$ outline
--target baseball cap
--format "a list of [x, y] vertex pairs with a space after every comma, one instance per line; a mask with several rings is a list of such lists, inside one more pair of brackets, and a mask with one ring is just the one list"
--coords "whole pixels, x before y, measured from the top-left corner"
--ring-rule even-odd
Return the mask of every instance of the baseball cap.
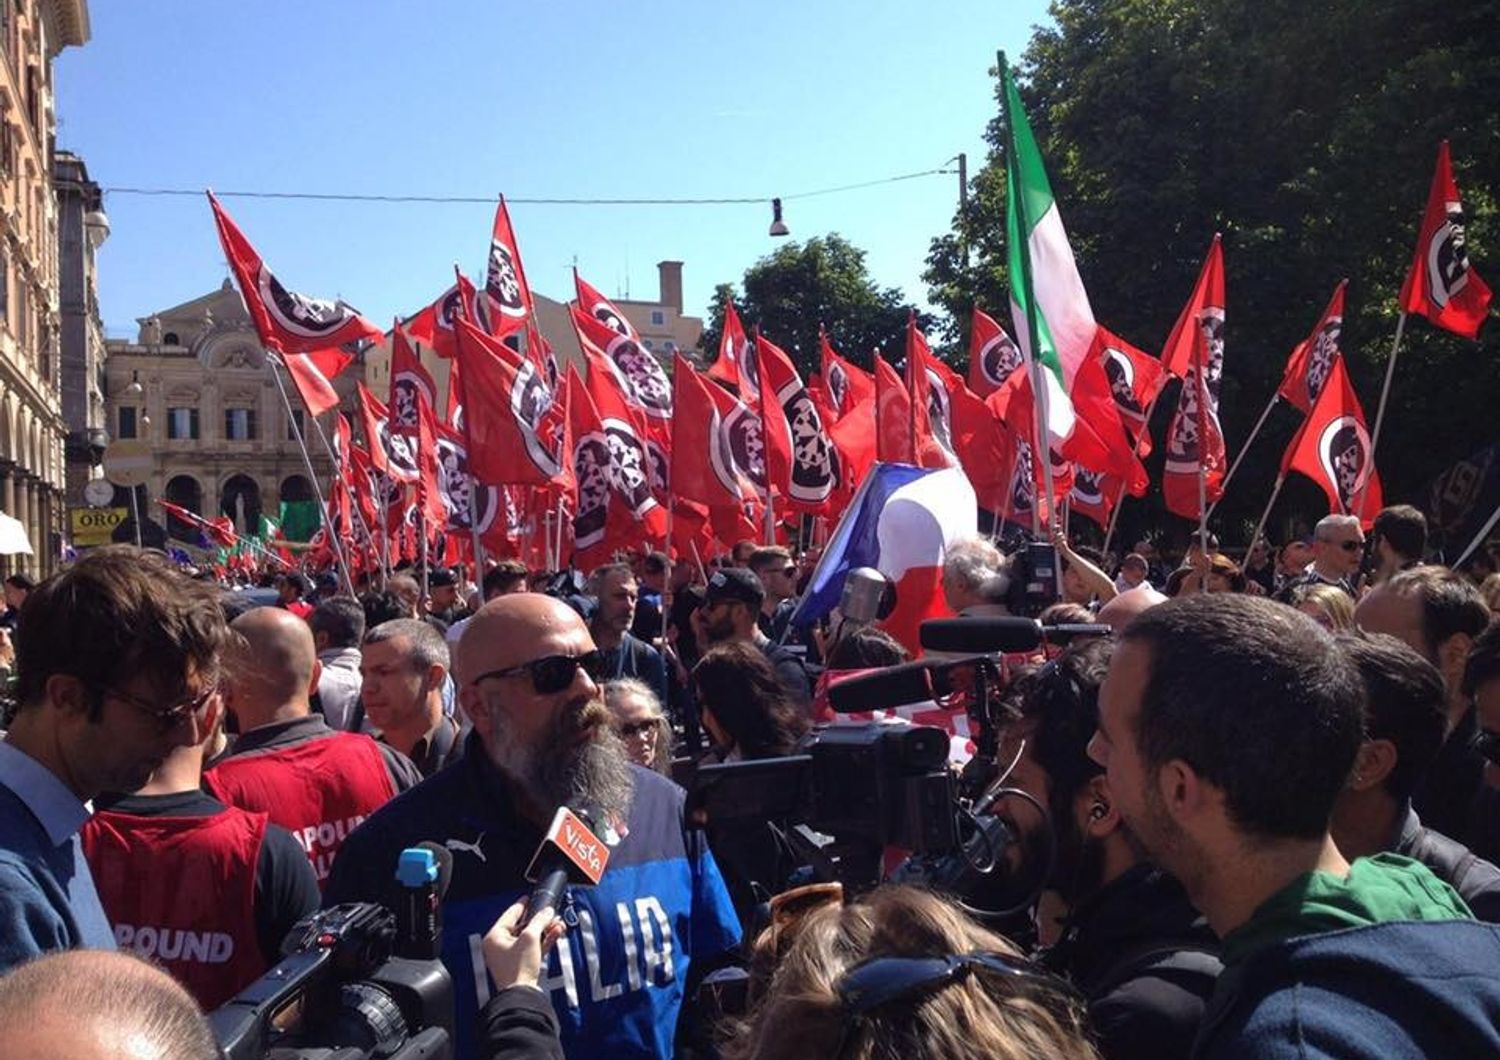
[[445, 568], [434, 568], [429, 571], [428, 578], [428, 588], [443, 587], [451, 587], [456, 586], [457, 580], [453, 572]]
[[705, 595], [705, 607], [721, 602], [742, 602], [758, 610], [765, 598], [764, 588], [759, 578], [751, 570], [740, 568], [727, 568], [715, 572], [708, 580]]

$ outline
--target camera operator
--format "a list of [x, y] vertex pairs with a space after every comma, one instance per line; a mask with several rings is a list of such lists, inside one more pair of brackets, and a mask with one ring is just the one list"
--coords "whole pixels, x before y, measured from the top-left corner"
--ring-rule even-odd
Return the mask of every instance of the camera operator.
[[713, 856], [684, 818], [684, 792], [666, 779], [629, 762], [598, 690], [603, 664], [582, 619], [567, 603], [549, 596], [529, 593], [499, 597], [479, 610], [453, 653], [461, 705], [473, 726], [463, 759], [374, 813], [346, 842], [329, 880], [324, 905], [365, 899], [394, 907], [400, 893], [392, 874], [401, 851], [429, 839], [453, 851], [452, 877], [443, 902], [442, 956], [454, 983], [456, 1056], [474, 1055], [479, 1010], [491, 995], [479, 944], [504, 909], [530, 890], [526, 871], [558, 807], [589, 812], [609, 859], [596, 886], [565, 888], [562, 911], [568, 934], [553, 952], [541, 984], [552, 1002], [568, 1055], [620, 1057], [670, 1055], [685, 992], [699, 967], [739, 942], [739, 928]]
[[[1034, 879], [1047, 868], [1046, 851], [1055, 850], [1043, 908], [1061, 906], [1062, 928], [1055, 945], [1043, 952], [1042, 963], [1071, 980], [1085, 996], [1101, 1052], [1106, 1059], [1187, 1057], [1220, 968], [1216, 940], [1178, 883], [1149, 864], [1141, 845], [1121, 817], [1102, 770], [1086, 753], [1098, 720], [1098, 691], [1108, 667], [1112, 644], [1093, 640], [1069, 648], [1058, 659], [1019, 677], [1006, 692], [1000, 762], [1015, 762], [1006, 784], [1034, 796], [1048, 811], [1047, 820], [1015, 803], [1001, 803], [1020, 841], [1010, 848], [1009, 868], [1017, 878]], [[1043, 938], [1052, 937], [1052, 925], [1042, 924]]]

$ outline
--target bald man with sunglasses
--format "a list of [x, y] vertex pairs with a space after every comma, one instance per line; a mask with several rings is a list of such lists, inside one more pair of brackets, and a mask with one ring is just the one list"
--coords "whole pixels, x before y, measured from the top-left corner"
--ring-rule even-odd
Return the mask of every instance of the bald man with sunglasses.
[[701, 834], [684, 820], [684, 792], [665, 778], [630, 763], [599, 691], [606, 669], [587, 627], [569, 606], [546, 595], [523, 593], [494, 599], [474, 616], [454, 650], [454, 673], [460, 704], [473, 727], [462, 760], [379, 810], [345, 842], [325, 893], [325, 904], [359, 900], [395, 902], [394, 870], [400, 850], [425, 840], [453, 851], [452, 881], [444, 899], [443, 959], [454, 981], [458, 1055], [473, 1055], [477, 1014], [494, 991], [483, 961], [482, 939], [509, 906], [529, 893], [526, 870], [558, 806], [587, 812], [610, 857], [597, 887], [567, 887], [560, 909], [566, 932], [542, 969], [540, 987], [554, 1006], [568, 1056], [672, 1056], [678, 1016], [696, 971], [739, 941], [739, 926], [719, 872]]

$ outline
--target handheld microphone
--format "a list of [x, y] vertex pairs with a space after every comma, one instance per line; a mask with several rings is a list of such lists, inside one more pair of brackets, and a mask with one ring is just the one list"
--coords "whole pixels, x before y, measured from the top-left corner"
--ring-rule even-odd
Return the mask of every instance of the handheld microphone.
[[1110, 626], [1099, 624], [1065, 624], [1045, 626], [1034, 619], [1014, 616], [994, 617], [964, 617], [928, 620], [921, 623], [919, 635], [921, 646], [928, 650], [967, 654], [1014, 653], [1032, 651], [1041, 645], [1049, 634], [1059, 636], [1108, 636], [1112, 633]]
[[396, 908], [396, 936], [393, 951], [397, 957], [421, 960], [434, 960], [441, 956], [442, 925], [441, 902], [451, 876], [452, 856], [450, 851], [431, 842], [424, 842], [418, 846], [403, 850], [399, 856], [396, 877], [401, 889], [401, 895]]
[[559, 807], [525, 874], [525, 878], [535, 886], [529, 898], [523, 925], [544, 908], [558, 909], [564, 887], [569, 884], [593, 885], [598, 883], [608, 863], [609, 850], [591, 829], [587, 814], [577, 813], [565, 807]]

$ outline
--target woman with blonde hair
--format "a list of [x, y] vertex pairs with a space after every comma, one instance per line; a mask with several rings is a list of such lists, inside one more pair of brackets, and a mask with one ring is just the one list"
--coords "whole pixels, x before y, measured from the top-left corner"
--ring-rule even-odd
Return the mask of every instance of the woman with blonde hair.
[[908, 887], [887, 885], [847, 905], [830, 905], [807, 914], [751, 1013], [748, 1025], [724, 1048], [727, 1060], [786, 1060], [811, 1056], [828, 1060], [1032, 1060], [1098, 1060], [1088, 1036], [1082, 1002], [1066, 983], [1025, 959], [1008, 940], [979, 926], [951, 903], [931, 893]]
[[1354, 602], [1347, 592], [1335, 585], [1323, 584], [1309, 584], [1294, 589], [1291, 600], [1292, 605], [1332, 632], [1338, 632], [1353, 629], [1355, 622]]

